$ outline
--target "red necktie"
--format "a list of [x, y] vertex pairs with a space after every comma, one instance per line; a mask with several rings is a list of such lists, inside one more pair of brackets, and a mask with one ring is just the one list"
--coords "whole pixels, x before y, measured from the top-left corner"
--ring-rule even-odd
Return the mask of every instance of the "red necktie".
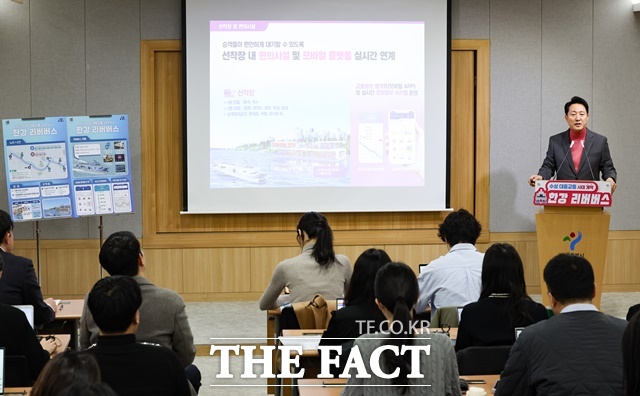
[[571, 147], [571, 151], [574, 167], [577, 173], [580, 163], [580, 162], [584, 148], [583, 145], [583, 141], [577, 138], [574, 142], [573, 147]]

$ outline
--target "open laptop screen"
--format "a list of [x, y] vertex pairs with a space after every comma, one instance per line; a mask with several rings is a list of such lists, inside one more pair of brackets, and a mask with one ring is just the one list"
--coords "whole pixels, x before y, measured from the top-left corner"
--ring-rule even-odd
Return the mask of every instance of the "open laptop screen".
[[24, 312], [24, 313], [32, 328], [34, 328], [34, 307], [31, 305], [14, 305], [14, 307], [19, 309]]
[[4, 367], [5, 361], [4, 356], [5, 358], [5, 352], [4, 348], [0, 347], [0, 394], [4, 394]]

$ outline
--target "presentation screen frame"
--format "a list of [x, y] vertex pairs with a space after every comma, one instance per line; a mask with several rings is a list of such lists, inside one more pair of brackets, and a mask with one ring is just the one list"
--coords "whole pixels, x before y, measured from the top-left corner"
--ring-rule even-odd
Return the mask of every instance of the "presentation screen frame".
[[[434, 79], [440, 88], [438, 96], [424, 98], [425, 113], [423, 123], [427, 128], [437, 125], [439, 131], [436, 154], [427, 152], [431, 147], [425, 138], [425, 158], [440, 155], [437, 169], [427, 165], [421, 171], [425, 181], [422, 187], [396, 185], [376, 186], [363, 185], [344, 187], [329, 186], [294, 188], [285, 189], [260, 186], [253, 188], [224, 188], [208, 196], [209, 183], [194, 182], [193, 169], [199, 167], [211, 171], [215, 167], [224, 172], [240, 172], [251, 173], [252, 180], [245, 184], [260, 182], [260, 173], [249, 166], [244, 169], [229, 169], [227, 163], [217, 163], [203, 156], [195, 155], [189, 144], [196, 131], [210, 128], [211, 102], [206, 94], [205, 99], [196, 102], [191, 96], [192, 92], [211, 86], [206, 69], [211, 66], [207, 63], [193, 63], [191, 58], [194, 53], [201, 53], [187, 39], [196, 22], [193, 15], [189, 15], [187, 5], [206, 1], [202, 0], [183, 0], [183, 85], [185, 94], [183, 98], [183, 214], [272, 213], [294, 213], [314, 210], [331, 213], [350, 212], [409, 212], [442, 211], [449, 209], [450, 111], [451, 6], [449, 0], [435, 0], [426, 3], [430, 6], [440, 7], [440, 11], [446, 16], [437, 47], [442, 57], [441, 73]], [[410, 13], [411, 17], [401, 12], [381, 12], [388, 3], [378, 0], [373, 2], [355, 1], [345, 5], [347, 18], [331, 19], [331, 7], [336, 3], [318, 2], [313, 19], [303, 17], [309, 13], [299, 6], [291, 7], [292, 1], [281, 0], [270, 3], [269, 10], [260, 11], [250, 6], [253, 0], [242, 0], [234, 3], [212, 3], [217, 10], [215, 19], [199, 15], [200, 21], [260, 21], [288, 23], [297, 21], [370, 23], [378, 21], [409, 23], [417, 19], [414, 12]], [[384, 116], [385, 127], [392, 131], [391, 120], [402, 116], [389, 111]], [[367, 4], [370, 15], [366, 21], [358, 11], [358, 7]], [[193, 114], [206, 115], [204, 125], [193, 121]], [[206, 81], [199, 80], [197, 85], [189, 78], [199, 73], [206, 76]], [[229, 205], [213, 209], [205, 205], [211, 202], [222, 202]], [[422, 2], [412, 0], [405, 2], [409, 8]], [[210, 142], [201, 141], [194, 147], [209, 147]], [[203, 204], [193, 204], [193, 197], [200, 197]], [[435, 203], [429, 197], [433, 190], [437, 190]], [[291, 13], [283, 17], [281, 9], [290, 9]], [[386, 139], [384, 150], [389, 150], [390, 139]], [[358, 21], [353, 15], [359, 15], [363, 20]], [[425, 91], [431, 86], [427, 81]], [[303, 131], [305, 140], [308, 132]], [[427, 129], [424, 136], [431, 132]]]

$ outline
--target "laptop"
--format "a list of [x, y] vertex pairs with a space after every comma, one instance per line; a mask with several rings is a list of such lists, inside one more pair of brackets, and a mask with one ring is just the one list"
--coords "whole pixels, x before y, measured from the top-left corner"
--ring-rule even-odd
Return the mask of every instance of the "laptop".
[[422, 273], [425, 268], [426, 268], [428, 264], [419, 264], [419, 269], [418, 273]]
[[459, 324], [461, 322], [461, 318], [462, 312], [464, 307], [457, 307], [457, 311], [458, 321]]
[[336, 301], [336, 309], [338, 310], [344, 307], [345, 307], [345, 299], [343, 298], [337, 298]]
[[4, 394], [4, 375], [5, 355], [5, 349], [2, 347], [0, 347], [0, 394]]
[[31, 305], [13, 305], [13, 307], [20, 309], [24, 313], [32, 328], [34, 328], [34, 307]]

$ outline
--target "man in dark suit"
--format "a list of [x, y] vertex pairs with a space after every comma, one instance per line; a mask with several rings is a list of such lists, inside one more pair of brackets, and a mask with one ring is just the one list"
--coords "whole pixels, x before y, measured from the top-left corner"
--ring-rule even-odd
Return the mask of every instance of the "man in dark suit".
[[54, 300], [50, 298], [43, 300], [42, 292], [36, 277], [33, 262], [29, 259], [12, 254], [14, 243], [13, 222], [7, 212], [0, 210], [0, 255], [4, 262], [4, 271], [3, 276], [0, 280], [0, 303], [10, 305], [32, 305], [34, 308], [34, 325], [39, 326], [48, 323], [54, 320], [57, 310], [57, 306]]
[[551, 318], [526, 327], [512, 347], [509, 358], [502, 373], [496, 395], [623, 395], [622, 336], [628, 322], [599, 312], [592, 302], [595, 292], [594, 274], [591, 264], [583, 257], [570, 254], [560, 254], [549, 261], [542, 276], [548, 287], [551, 307], [555, 315]]
[[569, 126], [568, 130], [550, 137], [546, 157], [538, 173], [529, 177], [529, 185], [534, 186], [536, 180], [549, 180], [556, 174], [558, 180], [599, 180], [602, 173], [602, 179], [612, 184], [612, 193], [616, 187], [617, 174], [610, 153], [607, 138], [588, 129], [587, 124], [589, 117], [589, 107], [587, 101], [575, 95], [564, 107], [566, 121]]
[[[56, 349], [56, 345], [54, 340], [44, 338], [38, 341], [35, 333], [23, 312], [16, 308], [5, 304], [0, 304], [0, 321], [3, 325], [0, 328], [0, 347], [5, 349], [5, 355], [10, 356], [20, 355], [26, 357], [28, 362], [32, 380], [36, 379], [44, 366], [49, 361], [49, 357]], [[3, 262], [0, 256], [0, 280], [3, 275]]]

